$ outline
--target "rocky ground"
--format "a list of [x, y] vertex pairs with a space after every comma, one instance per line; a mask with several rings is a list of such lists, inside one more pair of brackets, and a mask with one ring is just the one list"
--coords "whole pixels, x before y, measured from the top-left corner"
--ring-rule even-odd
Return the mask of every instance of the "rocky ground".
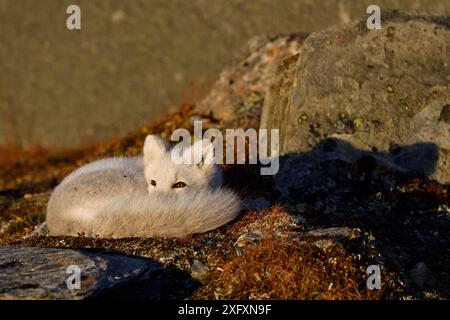
[[[449, 19], [393, 13], [384, 20], [394, 25], [373, 35], [365, 31], [361, 22], [308, 36], [302, 34], [256, 39], [250, 43], [241, 61], [225, 69], [207, 97], [197, 105], [182, 105], [178, 110], [118, 140], [86, 148], [58, 152], [38, 148], [24, 151], [3, 149], [0, 163], [0, 298], [110, 298], [261, 299], [448, 299], [450, 295], [450, 187], [448, 183], [448, 141], [444, 139], [448, 125], [448, 56], [439, 49], [449, 36]], [[175, 128], [186, 128], [192, 132], [195, 120], [202, 120], [203, 129], [239, 127], [244, 128], [285, 124], [290, 130], [282, 144], [281, 173], [273, 179], [259, 174], [259, 165], [223, 165], [225, 183], [244, 199], [244, 208], [236, 220], [214, 231], [178, 239], [140, 238], [114, 240], [80, 237], [49, 237], [44, 230], [35, 231], [45, 220], [46, 204], [52, 190], [64, 176], [80, 165], [102, 157], [140, 155], [146, 134], [156, 133], [167, 139]], [[327, 50], [363, 50], [357, 56], [365, 61], [370, 46], [357, 42], [375, 40], [395, 49], [387, 55], [381, 52], [375, 64], [384, 77], [381, 84], [366, 86], [365, 64], [349, 54], [341, 54], [338, 62]], [[81, 292], [68, 292], [64, 285], [65, 267], [73, 259], [90, 270], [84, 279], [89, 285]], [[423, 48], [412, 50], [400, 45], [417, 36], [417, 27], [434, 34], [428, 46], [437, 53], [413, 67], [408, 61], [425, 55]], [[336, 79], [323, 88], [309, 69], [329, 63], [331, 76], [336, 71]], [[407, 94], [405, 100], [392, 99], [392, 91], [385, 92], [386, 99], [372, 99], [392, 78], [396, 80], [399, 95]], [[367, 289], [368, 269], [372, 264], [381, 268], [381, 290]], [[355, 81], [352, 75], [341, 76], [350, 58], [352, 67], [360, 76], [361, 85], [346, 87]], [[411, 76], [419, 71], [427, 81], [415, 86]], [[418, 142], [426, 136], [433, 139], [433, 151]], [[409, 167], [419, 146], [426, 154]], [[345, 101], [345, 114], [334, 109], [342, 107], [340, 101]], [[364, 96], [364, 109], [357, 101]], [[374, 114], [386, 120], [381, 122], [373, 118]], [[410, 132], [399, 128], [420, 128]], [[416, 127], [406, 126], [413, 119]], [[421, 163], [427, 170], [416, 170]], [[386, 57], [395, 64], [383, 63]], [[403, 141], [412, 148], [402, 148]], [[316, 103], [324, 111], [318, 113]], [[437, 125], [441, 130], [430, 130]]]
[[[85, 150], [54, 153], [42, 150], [11, 154], [9, 159], [4, 159], [1, 168], [1, 224], [0, 245], [88, 249], [92, 252], [117, 252], [133, 256], [149, 258], [165, 270], [157, 277], [149, 277], [131, 285], [134, 290], [106, 290], [105, 297], [175, 298], [203, 299], [374, 299], [449, 298], [450, 278], [448, 268], [450, 258], [448, 230], [450, 226], [450, 187], [431, 182], [408, 178], [381, 166], [365, 163], [364, 159], [347, 169], [351, 172], [344, 180], [347, 191], [343, 194], [335, 194], [318, 190], [298, 199], [295, 203], [280, 202], [270, 180], [261, 177], [256, 166], [229, 166], [224, 168], [227, 185], [236, 190], [246, 201], [246, 207], [237, 220], [215, 231], [178, 239], [133, 239], [111, 240], [74, 237], [26, 236], [45, 220], [45, 206], [53, 187], [69, 172], [79, 165], [104, 156], [140, 154], [144, 137], [151, 132], [167, 136], [174, 126], [192, 128], [191, 120], [197, 117], [190, 106], [183, 106], [179, 111], [116, 142]], [[371, 291], [366, 288], [366, 268], [373, 264], [380, 265], [382, 272], [382, 289]], [[343, 171], [344, 163], [330, 161], [327, 170]], [[216, 127], [222, 124], [213, 119], [203, 118], [204, 122]], [[6, 293], [0, 289], [0, 296], [9, 297]], [[20, 295], [26, 297], [35, 293], [26, 292]], [[163, 288], [155, 294], [154, 287]], [[61, 294], [48, 297], [65, 297]], [[0, 267], [7, 268], [3, 262]]]

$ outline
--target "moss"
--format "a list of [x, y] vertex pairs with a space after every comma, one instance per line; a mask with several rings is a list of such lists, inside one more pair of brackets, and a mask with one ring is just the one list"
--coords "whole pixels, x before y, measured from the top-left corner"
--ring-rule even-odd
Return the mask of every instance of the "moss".
[[247, 299], [380, 299], [380, 292], [374, 292], [367, 289], [361, 290], [358, 283], [364, 281], [364, 274], [354, 263], [351, 257], [334, 247], [326, 252], [305, 241], [297, 241], [275, 238], [269, 238], [262, 241], [259, 245], [248, 247], [242, 255], [237, 255], [230, 259], [218, 261], [214, 274], [215, 280], [199, 289], [192, 298]]

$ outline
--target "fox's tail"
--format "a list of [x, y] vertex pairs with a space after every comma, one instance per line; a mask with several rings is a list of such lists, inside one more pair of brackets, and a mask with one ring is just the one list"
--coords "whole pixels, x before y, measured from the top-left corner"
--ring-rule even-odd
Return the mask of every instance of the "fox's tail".
[[67, 212], [63, 214], [59, 213], [58, 226], [53, 228], [51, 220], [47, 221], [50, 234], [59, 235], [75, 235], [81, 233], [89, 237], [115, 238], [136, 237], [180, 237], [193, 233], [202, 233], [219, 227], [234, 219], [238, 215], [241, 205], [238, 196], [226, 189], [218, 189], [216, 190], [204, 190], [197, 193], [177, 195], [164, 193], [144, 196], [133, 196], [112, 200], [103, 204], [94, 206], [82, 203], [72, 208], [66, 208]]

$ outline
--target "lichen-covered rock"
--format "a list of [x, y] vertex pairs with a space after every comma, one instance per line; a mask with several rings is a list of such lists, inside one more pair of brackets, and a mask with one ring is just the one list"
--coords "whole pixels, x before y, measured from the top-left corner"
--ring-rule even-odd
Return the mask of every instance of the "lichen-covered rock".
[[366, 26], [366, 17], [354, 23], [311, 34], [305, 41], [299, 52], [298, 59], [286, 60], [278, 69], [276, 80], [270, 87], [265, 101], [260, 128], [280, 128], [280, 153], [284, 158], [276, 183], [286, 194], [290, 187], [301, 182], [303, 178], [319, 168], [321, 160], [338, 159], [351, 162], [363, 155], [369, 155], [394, 168], [410, 172], [417, 176], [435, 179], [443, 183], [450, 183], [450, 175], [450, 18], [397, 12], [392, 12], [382, 15], [382, 29], [370, 31]]
[[232, 64], [224, 69], [206, 97], [196, 105], [195, 111], [204, 114], [211, 114], [214, 118], [221, 119], [231, 124], [249, 126], [258, 126], [262, 108], [267, 90], [272, 80], [275, 71], [279, 63], [285, 59], [293, 56], [297, 54], [306, 36], [305, 34], [295, 34], [287, 36], [257, 37], [249, 41], [248, 45], [244, 49], [239, 58]]
[[[97, 297], [109, 292], [109, 290], [139, 282], [148, 279], [163, 268], [159, 265], [148, 260], [130, 257], [125, 255], [105, 253], [95, 253], [83, 250], [5, 246], [0, 248], [0, 299], [79, 299]], [[79, 267], [81, 279], [79, 289], [75, 287], [68, 288], [67, 281], [74, 273], [75, 268], [69, 266]], [[69, 281], [72, 285], [74, 282]]]

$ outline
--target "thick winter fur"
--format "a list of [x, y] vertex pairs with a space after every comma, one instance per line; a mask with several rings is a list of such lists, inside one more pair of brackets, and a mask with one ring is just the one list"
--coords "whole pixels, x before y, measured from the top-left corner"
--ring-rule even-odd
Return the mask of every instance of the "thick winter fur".
[[[197, 148], [201, 148], [202, 161], [197, 164], [176, 164], [172, 161], [169, 149], [163, 140], [151, 135], [146, 138], [143, 157], [121, 158], [112, 158], [96, 161], [80, 168], [68, 176], [55, 189], [49, 201], [47, 211], [47, 225], [51, 235], [75, 235], [82, 234], [88, 237], [118, 238], [129, 237], [180, 237], [193, 233], [201, 233], [220, 227], [236, 217], [240, 209], [240, 200], [235, 194], [228, 190], [221, 188], [222, 178], [219, 168], [213, 163], [214, 151], [211, 145], [202, 140], [180, 154], [184, 157], [191, 156]], [[183, 182], [182, 187], [175, 187], [178, 182]]]

